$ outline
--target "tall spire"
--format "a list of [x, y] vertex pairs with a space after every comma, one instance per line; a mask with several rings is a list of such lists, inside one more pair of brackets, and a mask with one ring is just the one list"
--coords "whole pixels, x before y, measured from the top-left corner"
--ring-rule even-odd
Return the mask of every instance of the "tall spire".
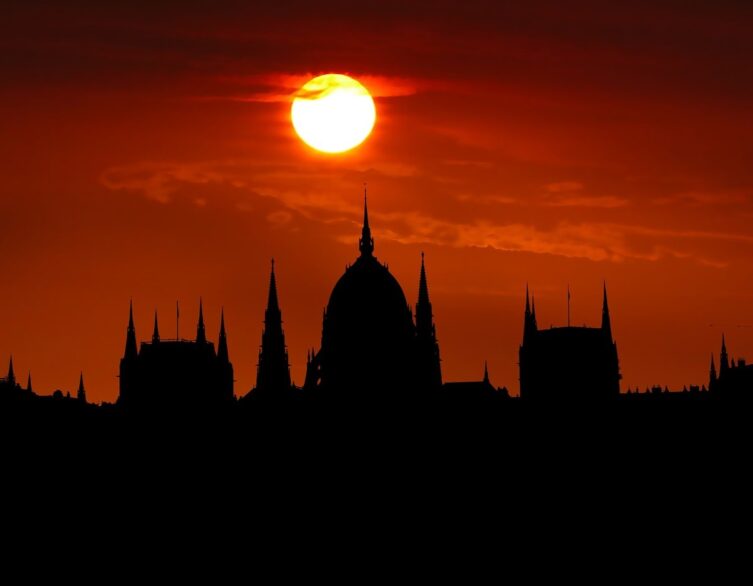
[[158, 325], [158, 321], [157, 312], [155, 309], [154, 320], [154, 326], [152, 340], [153, 343], [158, 343], [160, 340], [159, 330]]
[[490, 384], [490, 382], [488, 370], [488, 364], [486, 360], [484, 362], [484, 375], [483, 382], [487, 384]]
[[221, 313], [221, 319], [219, 337], [218, 347], [217, 352], [218, 359], [224, 362], [229, 362], [229, 356], [225, 326], [224, 319], [224, 308], [222, 308]]
[[86, 398], [86, 394], [85, 390], [84, 385], [83, 373], [81, 371], [79, 385], [77, 393], [77, 397], [78, 401], [85, 403], [87, 402]]
[[603, 298], [602, 317], [602, 321], [601, 328], [608, 336], [611, 341], [611, 337], [612, 339], [611, 323], [608, 304], [606, 284], [604, 281], [603, 290]]
[[424, 303], [429, 304], [429, 298], [428, 287], [425, 268], [425, 256], [423, 250], [421, 253], [421, 264], [419, 286], [418, 304]]
[[6, 379], [8, 383], [12, 386], [15, 385], [16, 381], [14, 372], [13, 363], [13, 359], [12, 354], [10, 357], [8, 374]]
[[436, 335], [436, 330], [433, 318], [433, 311], [429, 296], [425, 265], [425, 255], [421, 251], [421, 262], [418, 299], [415, 310], [415, 322], [420, 365], [419, 368], [420, 384], [427, 387], [439, 387], [442, 383], [439, 347]]
[[32, 382], [30, 371], [29, 371], [27, 379], [27, 385], [26, 389], [28, 393], [33, 393]]
[[726, 371], [727, 371], [729, 367], [729, 363], [726, 345], [725, 338], [724, 334], [722, 334], [722, 341], [720, 359], [720, 368], [719, 373], [720, 375]]
[[531, 321], [533, 329], [536, 330], [537, 328], [536, 310], [535, 305], [535, 295], [532, 294], [531, 301]]
[[127, 337], [124, 355], [124, 359], [129, 359], [136, 358], [137, 354], [137, 346], [135, 329], [133, 315], [133, 305], [131, 300], [129, 308], [129, 320], [127, 332]]
[[271, 269], [269, 289], [268, 296], [268, 300], [267, 311], [272, 310], [279, 311], [279, 304], [278, 300], [276, 283], [275, 270], [275, 262], [273, 257], [271, 260]]
[[203, 302], [201, 298], [200, 299], [199, 317], [198, 321], [196, 343], [206, 343], [206, 335], [203, 314]]
[[525, 316], [526, 318], [530, 317], [531, 313], [530, 296], [528, 283], [526, 283], [526, 299], [525, 312]]
[[532, 308], [531, 297], [529, 293], [529, 288], [527, 283], [526, 286], [526, 299], [524, 317], [524, 329], [523, 342], [526, 343], [537, 330], [537, 327], [535, 313], [535, 301]]
[[372, 256], [374, 248], [374, 241], [371, 235], [368, 216], [367, 197], [366, 187], [364, 185], [364, 215], [361, 239], [359, 241], [359, 249], [361, 253], [361, 256]]
[[268, 303], [265, 312], [264, 326], [257, 368], [257, 376], [256, 389], [263, 392], [272, 391], [284, 391], [290, 389], [291, 385], [289, 364], [282, 325], [281, 312], [278, 299], [274, 261], [272, 259], [269, 286]]
[[709, 390], [713, 390], [717, 382], [717, 374], [715, 366], [714, 356], [712, 352], [711, 356], [709, 384]]

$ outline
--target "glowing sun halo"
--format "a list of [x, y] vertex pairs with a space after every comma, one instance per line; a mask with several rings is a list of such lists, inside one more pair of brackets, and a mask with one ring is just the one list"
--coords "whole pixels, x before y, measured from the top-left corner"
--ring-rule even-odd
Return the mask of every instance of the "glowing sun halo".
[[291, 109], [291, 116], [293, 127], [301, 139], [314, 149], [328, 153], [340, 153], [351, 149], [362, 143], [372, 131], [376, 117], [374, 101], [366, 88], [353, 78], [339, 74], [327, 74], [311, 79], [295, 94]]

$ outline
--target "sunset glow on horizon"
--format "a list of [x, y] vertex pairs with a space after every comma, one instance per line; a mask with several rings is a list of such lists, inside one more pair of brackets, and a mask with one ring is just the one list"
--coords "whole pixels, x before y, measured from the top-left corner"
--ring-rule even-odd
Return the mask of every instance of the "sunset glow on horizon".
[[[753, 74], [753, 6], [723, 1], [666, 4], [640, 0], [623, 5], [586, 0], [522, 3], [438, 0], [429, 3], [240, 3], [130, 2], [127, 6], [88, 0], [45, 6], [10, 0], [0, 20], [3, 58], [0, 63], [0, 256], [0, 376], [4, 376], [11, 353], [18, 377], [32, 376], [37, 393], [74, 390], [83, 371], [90, 401], [115, 401], [131, 298], [138, 341], [151, 339], [155, 311], [174, 336], [175, 300], [180, 299], [180, 336], [193, 336], [202, 297], [208, 339], [217, 342], [222, 307], [238, 396], [253, 387], [269, 283], [269, 259], [273, 259], [293, 382], [304, 383], [307, 351], [321, 345], [323, 312], [335, 283], [357, 256], [363, 211], [363, 183], [368, 183], [370, 220], [376, 255], [399, 281], [409, 304], [416, 305], [422, 250], [446, 381], [481, 379], [486, 359], [492, 383], [517, 394], [526, 283], [534, 296], [540, 328], [567, 324], [567, 289], [573, 326], [600, 324], [603, 281], [608, 284], [612, 331], [619, 348], [622, 388], [702, 384], [708, 380], [710, 353], [718, 353], [723, 332], [732, 357], [753, 359]], [[307, 87], [326, 72], [346, 72], [357, 84], [345, 93], [358, 99], [329, 111], [332, 86]]]

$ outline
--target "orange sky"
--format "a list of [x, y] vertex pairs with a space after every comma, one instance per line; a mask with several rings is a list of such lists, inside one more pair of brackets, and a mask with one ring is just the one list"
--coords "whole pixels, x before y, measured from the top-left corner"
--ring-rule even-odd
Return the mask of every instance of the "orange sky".
[[[487, 358], [493, 383], [517, 391], [517, 364], [526, 281], [535, 290], [540, 327], [566, 322], [566, 285], [571, 285], [573, 323], [599, 324], [602, 279], [607, 280], [624, 386], [703, 384], [723, 330], [733, 357], [753, 355], [753, 13], [746, 2], [624, 2], [535, 3], [525, 8], [499, 8], [496, 3], [436, 1], [408, 9], [400, 2], [348, 4], [290, 2], [279, 8], [261, 8], [255, 3], [130, 2], [120, 9], [91, 2], [9, 2], [0, 24], [0, 361], [13, 354], [18, 376], [31, 369], [36, 391], [74, 390], [83, 369], [90, 399], [111, 401], [117, 397], [117, 365], [123, 351], [129, 298], [133, 298], [139, 339], [149, 338], [153, 311], [160, 310], [163, 337], [174, 331], [175, 299], [181, 300], [181, 334], [194, 333], [199, 295], [203, 296], [210, 338], [216, 340], [220, 307], [224, 305], [238, 395], [253, 386], [271, 256], [277, 260], [278, 284], [294, 381], [302, 384], [306, 349], [320, 345], [322, 311], [334, 282], [357, 254], [363, 181], [368, 181], [376, 252], [401, 282], [411, 304], [416, 301], [420, 253], [424, 249], [446, 381], [479, 378]], [[376, 94], [378, 118], [373, 135], [359, 149], [342, 156], [317, 155], [295, 138], [289, 123], [289, 96], [299, 82], [326, 71], [352, 74]]]

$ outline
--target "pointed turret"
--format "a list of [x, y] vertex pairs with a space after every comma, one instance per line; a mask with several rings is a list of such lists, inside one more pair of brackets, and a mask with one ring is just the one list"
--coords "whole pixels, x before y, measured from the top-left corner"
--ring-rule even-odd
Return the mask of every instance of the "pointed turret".
[[431, 335], [433, 327], [433, 319], [432, 308], [429, 296], [425, 267], [425, 257], [423, 252], [421, 252], [421, 262], [419, 284], [418, 300], [416, 306], [416, 325], [419, 335]]
[[273, 257], [271, 260], [271, 267], [270, 282], [268, 296], [267, 312], [271, 311], [275, 312], [279, 312], [279, 304], [277, 292], [276, 280], [274, 266], [275, 262]]
[[532, 326], [533, 330], [537, 330], [537, 320], [536, 316], [535, 299], [535, 295], [532, 294], [531, 303], [531, 318]]
[[425, 266], [425, 256], [422, 251], [421, 260], [418, 300], [416, 305], [415, 318], [419, 363], [418, 367], [419, 377], [419, 384], [426, 387], [440, 387], [442, 383], [441, 370], [441, 362], [438, 342], [436, 336], [436, 329], [433, 319], [433, 311], [429, 296], [428, 285]]
[[29, 393], [33, 393], [32, 381], [30, 371], [28, 374], [27, 380], [27, 384], [26, 391]]
[[710, 371], [709, 382], [709, 390], [715, 390], [716, 385], [718, 380], [715, 365], [713, 352], [711, 355]]
[[359, 249], [361, 253], [361, 256], [372, 256], [374, 248], [374, 241], [371, 235], [371, 232], [369, 224], [367, 202], [367, 197], [366, 190], [364, 190], [364, 215], [361, 239], [359, 241]]
[[81, 402], [85, 403], [87, 402], [86, 398], [86, 394], [85, 390], [84, 385], [83, 373], [81, 371], [79, 385], [77, 393], [77, 400]]
[[524, 344], [536, 333], [537, 327], [535, 313], [535, 304], [532, 308], [528, 284], [526, 284], [526, 299], [524, 317], [524, 334], [523, 338]]
[[226, 333], [224, 319], [224, 308], [222, 308], [221, 313], [221, 319], [218, 345], [217, 354], [219, 360], [225, 362], [229, 362], [229, 356]]
[[603, 290], [603, 298], [602, 317], [602, 321], [601, 328], [607, 335], [610, 340], [612, 339], [611, 323], [608, 305], [606, 284], [604, 281]]
[[160, 337], [158, 325], [158, 319], [157, 312], [155, 309], [154, 322], [154, 326], [152, 340], [153, 343], [157, 343], [160, 342]]
[[269, 287], [268, 302], [265, 314], [264, 326], [257, 368], [257, 376], [256, 389], [263, 392], [272, 391], [284, 391], [290, 389], [291, 385], [289, 364], [282, 325], [281, 311], [279, 305], [277, 290], [274, 260], [272, 260]]
[[201, 298], [200, 299], [199, 316], [198, 320], [196, 340], [197, 344], [202, 344], [207, 342], [203, 314], [203, 302]]
[[133, 316], [133, 305], [131, 300], [129, 308], [129, 320], [127, 332], [127, 337], [124, 355], [124, 359], [135, 359], [138, 353], [137, 346], [136, 335]]
[[525, 317], [527, 318], [531, 315], [531, 311], [530, 296], [528, 283], [526, 283], [526, 296], [525, 313]]
[[6, 380], [9, 385], [13, 386], [17, 383], [16, 382], [13, 365], [13, 359], [12, 355], [11, 355], [9, 363], [9, 367], [8, 374]]
[[724, 373], [729, 369], [729, 361], [726, 346], [725, 337], [723, 333], [722, 338], [720, 361], [720, 367], [719, 374], [720, 376]]
[[484, 366], [484, 375], [483, 382], [487, 384], [490, 384], [490, 382], [488, 370], [488, 364], [486, 360], [485, 359]]

